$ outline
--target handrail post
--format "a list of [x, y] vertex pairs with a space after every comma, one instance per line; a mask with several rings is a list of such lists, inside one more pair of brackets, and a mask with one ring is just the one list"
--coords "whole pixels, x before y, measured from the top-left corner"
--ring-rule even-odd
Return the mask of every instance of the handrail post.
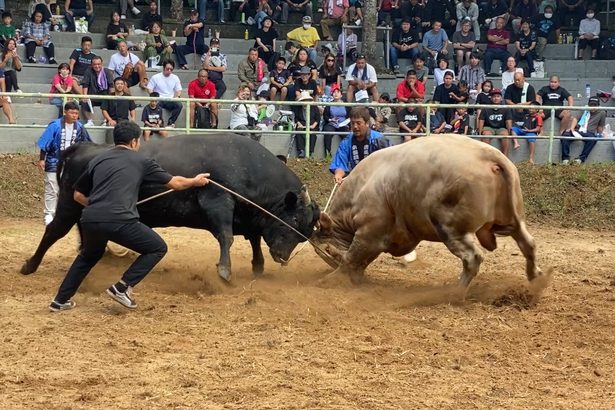
[[550, 111], [551, 116], [550, 119], [549, 143], [548, 152], [548, 156], [547, 160], [548, 164], [552, 164], [553, 163], [552, 158], [554, 139], [555, 119], [555, 108], [551, 108]]
[[185, 109], [186, 115], [185, 123], [186, 127], [186, 134], [190, 134], [191, 132], [191, 122], [190, 124], [191, 111], [189, 99], [183, 99], [182, 97], [181, 101], [182, 105], [185, 101], [186, 103], [186, 111]]
[[311, 106], [312, 102], [308, 102], [308, 103], [304, 105], [303, 109], [305, 110], [305, 116], [304, 114], [305, 120], [305, 157], [309, 159], [310, 157], [310, 149], [309, 151], [310, 143], [310, 136], [311, 122], [310, 118], [311, 110]]
[[430, 127], [430, 121], [431, 105], [429, 104], [427, 104], [425, 118], [425, 132], [426, 136], [429, 136], [431, 132]]

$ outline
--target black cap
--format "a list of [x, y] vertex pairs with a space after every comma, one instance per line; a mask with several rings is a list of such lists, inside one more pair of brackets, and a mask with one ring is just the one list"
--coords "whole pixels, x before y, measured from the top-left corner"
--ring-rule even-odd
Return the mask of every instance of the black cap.
[[588, 101], [588, 105], [597, 106], [601, 105], [600, 104], [599, 98], [595, 97], [590, 97]]

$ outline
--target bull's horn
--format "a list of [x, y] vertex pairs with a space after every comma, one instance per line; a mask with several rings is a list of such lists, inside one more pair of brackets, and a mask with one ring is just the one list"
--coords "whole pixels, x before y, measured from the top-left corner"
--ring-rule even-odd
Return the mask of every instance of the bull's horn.
[[301, 193], [300, 195], [302, 199], [306, 205], [311, 203], [311, 199], [306, 186], [304, 184], [301, 189]]

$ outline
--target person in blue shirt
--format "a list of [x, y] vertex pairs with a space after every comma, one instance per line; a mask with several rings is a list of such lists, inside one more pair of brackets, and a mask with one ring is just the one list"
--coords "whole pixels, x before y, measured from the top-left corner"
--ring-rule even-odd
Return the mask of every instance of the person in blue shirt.
[[37, 142], [40, 152], [38, 167], [45, 172], [44, 195], [44, 221], [46, 226], [54, 219], [59, 191], [59, 187], [56, 174], [59, 161], [62, 152], [71, 145], [78, 142], [92, 141], [87, 131], [78, 120], [79, 116], [80, 107], [78, 103], [72, 101], [64, 104], [64, 115], [49, 124]]
[[336, 184], [341, 184], [345, 176], [362, 160], [377, 150], [385, 148], [389, 146], [388, 140], [380, 133], [370, 128], [370, 114], [367, 107], [362, 106], [352, 108], [350, 115], [351, 132], [345, 139], [341, 141], [330, 165], [329, 170], [333, 173]]

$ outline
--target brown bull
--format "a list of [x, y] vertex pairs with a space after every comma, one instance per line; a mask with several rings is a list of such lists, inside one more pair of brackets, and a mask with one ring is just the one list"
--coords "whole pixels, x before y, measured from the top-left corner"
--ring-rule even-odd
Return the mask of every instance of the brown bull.
[[312, 239], [333, 257], [333, 261], [317, 249], [321, 257], [340, 272], [350, 274], [353, 280], [360, 280], [366, 267], [384, 251], [399, 257], [410, 252], [423, 240], [444, 243], [451, 252], [463, 261], [463, 270], [459, 279], [466, 288], [478, 272], [483, 258], [481, 252], [471, 239], [474, 234], [482, 246], [491, 252], [497, 247], [495, 235], [510, 235], [515, 239], [526, 259], [526, 275], [530, 281], [542, 273], [535, 263], [535, 243], [526, 228], [523, 201], [518, 172], [514, 164], [498, 150], [488, 145], [463, 136], [439, 135], [424, 138], [375, 152], [360, 163], [341, 184], [329, 212], [320, 214], [320, 228]]

